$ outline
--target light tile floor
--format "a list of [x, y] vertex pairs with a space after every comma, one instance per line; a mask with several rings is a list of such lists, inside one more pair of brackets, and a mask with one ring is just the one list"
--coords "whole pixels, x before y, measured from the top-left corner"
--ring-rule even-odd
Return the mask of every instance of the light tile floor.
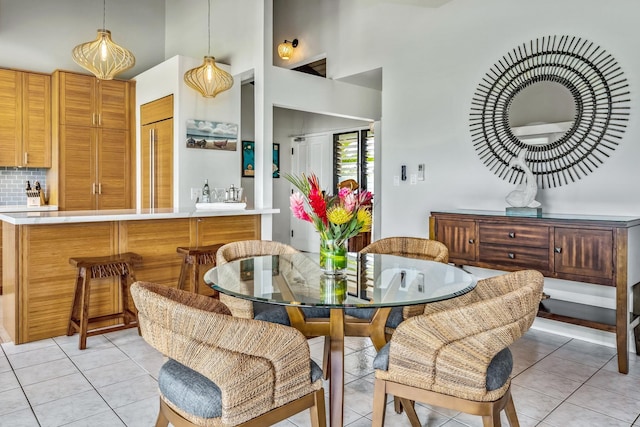
[[[123, 331], [90, 337], [86, 351], [77, 350], [78, 337], [59, 337], [16, 346], [11, 343], [2, 344], [0, 355], [0, 426], [85, 426], [89, 427], [140, 426], [154, 426], [158, 408], [156, 375], [165, 358], [139, 338], [136, 328]], [[512, 389], [521, 427], [578, 427], [640, 426], [640, 360], [632, 353], [630, 374], [618, 374], [614, 349], [532, 330], [512, 346], [515, 363]], [[371, 426], [371, 418], [374, 374], [371, 364], [376, 353], [368, 339], [347, 338], [345, 353], [345, 425], [352, 427]], [[424, 426], [478, 427], [482, 425], [480, 418], [419, 404], [416, 408]], [[406, 416], [395, 414], [391, 402], [387, 412], [386, 426], [410, 426]], [[309, 426], [309, 417], [306, 411], [278, 424], [280, 427]], [[322, 339], [309, 340], [313, 358], [320, 363], [323, 343]]]

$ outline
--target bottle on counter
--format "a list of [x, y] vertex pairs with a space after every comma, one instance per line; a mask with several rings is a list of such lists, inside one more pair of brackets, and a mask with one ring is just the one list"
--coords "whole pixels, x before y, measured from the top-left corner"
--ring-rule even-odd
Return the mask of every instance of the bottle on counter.
[[208, 179], [205, 179], [204, 185], [202, 191], [202, 203], [210, 203], [211, 200], [210, 195], [210, 189], [208, 183]]

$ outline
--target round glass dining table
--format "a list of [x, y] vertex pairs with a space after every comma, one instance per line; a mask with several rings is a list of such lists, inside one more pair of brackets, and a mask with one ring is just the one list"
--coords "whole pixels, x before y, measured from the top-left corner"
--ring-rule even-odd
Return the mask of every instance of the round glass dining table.
[[[205, 281], [219, 292], [245, 300], [285, 306], [292, 326], [297, 328], [307, 337], [327, 336], [325, 353], [329, 353], [328, 367], [330, 372], [330, 426], [343, 426], [344, 368], [344, 336], [369, 336], [378, 351], [386, 342], [385, 327], [391, 308], [442, 301], [462, 295], [472, 290], [476, 284], [475, 277], [462, 269], [443, 263], [391, 255], [349, 253], [346, 271], [337, 275], [327, 274], [320, 269], [317, 254], [297, 253], [295, 254], [259, 256], [233, 261], [213, 268], [204, 275]], [[312, 307], [329, 309], [329, 318], [306, 318], [301, 307]], [[369, 309], [370, 316], [345, 316], [345, 309]]]

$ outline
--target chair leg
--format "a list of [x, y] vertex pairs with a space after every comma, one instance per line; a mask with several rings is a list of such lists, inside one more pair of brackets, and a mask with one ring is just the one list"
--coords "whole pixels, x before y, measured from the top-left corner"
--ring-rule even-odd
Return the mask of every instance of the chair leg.
[[497, 416], [494, 414], [490, 415], [482, 416], [483, 423], [483, 427], [501, 427], [501, 422], [499, 414], [497, 415]]
[[324, 397], [324, 390], [320, 389], [315, 392], [314, 397], [314, 407], [310, 408], [311, 422], [311, 427], [326, 427], [326, 413]]
[[385, 416], [386, 410], [386, 384], [384, 380], [376, 379], [374, 385], [373, 410], [372, 427], [382, 427], [384, 423]]
[[192, 267], [192, 283], [193, 291], [194, 293], [199, 294], [199, 287], [200, 283], [199, 276], [199, 266], [196, 259], [193, 266]]
[[87, 334], [89, 319], [90, 288], [90, 280], [87, 276], [88, 272], [87, 273], [86, 268], [83, 275], [82, 290], [82, 306], [80, 310], [80, 325], [79, 332], [80, 334], [79, 349], [83, 350], [86, 349]]
[[330, 341], [329, 337], [324, 337], [323, 363], [323, 379], [327, 381], [330, 377], [330, 368], [331, 370], [330, 361]]
[[520, 427], [519, 422], [510, 390], [506, 392], [509, 393], [505, 408], [505, 411], [510, 427]]
[[169, 421], [164, 412], [164, 407], [165, 403], [162, 400], [162, 398], [160, 398], [160, 404], [158, 416], [156, 422], [155, 427], [168, 427]]
[[403, 408], [399, 398], [396, 396], [394, 396], [394, 409], [397, 414], [401, 414], [403, 412]]
[[421, 424], [414, 407], [415, 402], [404, 398], [399, 398], [401, 404], [404, 409], [407, 416], [412, 426], [413, 427], [421, 427]]
[[76, 280], [76, 284], [74, 296], [73, 303], [71, 310], [67, 332], [67, 336], [71, 336], [75, 333], [76, 329], [74, 325], [74, 321], [80, 327], [80, 316], [81, 304], [83, 293], [83, 286], [84, 276], [86, 273], [86, 269], [80, 269], [77, 276]]
[[177, 289], [184, 290], [186, 281], [188, 264], [187, 259], [188, 255], [186, 255], [181, 266], [181, 268], [177, 286]]

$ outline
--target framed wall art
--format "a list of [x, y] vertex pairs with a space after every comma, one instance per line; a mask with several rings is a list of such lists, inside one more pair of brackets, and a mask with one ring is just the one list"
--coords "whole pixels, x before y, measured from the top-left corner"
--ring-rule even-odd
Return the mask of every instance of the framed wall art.
[[187, 127], [186, 144], [187, 148], [211, 149], [215, 150], [236, 151], [238, 139], [238, 125], [233, 123], [227, 123], [212, 121], [191, 119], [187, 121]]
[[[255, 142], [251, 141], [242, 141], [242, 177], [255, 177]], [[273, 178], [280, 178], [280, 143], [273, 143], [272, 166]]]

